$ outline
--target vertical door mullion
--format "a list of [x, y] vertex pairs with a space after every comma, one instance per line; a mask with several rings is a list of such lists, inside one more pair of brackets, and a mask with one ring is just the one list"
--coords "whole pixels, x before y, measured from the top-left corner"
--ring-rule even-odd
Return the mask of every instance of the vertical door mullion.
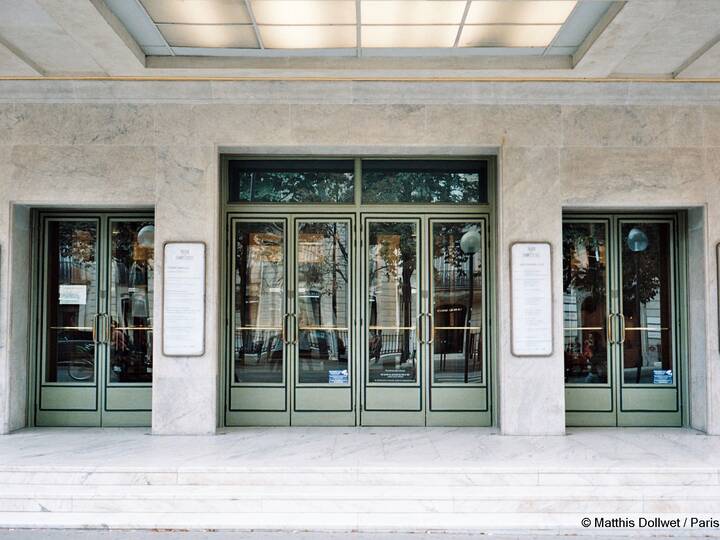
[[612, 312], [615, 316], [611, 322], [613, 339], [611, 359], [612, 373], [611, 375], [615, 413], [615, 423], [618, 424], [620, 412], [621, 402], [623, 363], [623, 355], [620, 332], [620, 319], [623, 313], [622, 296], [622, 285], [621, 236], [619, 216], [611, 216], [611, 233], [610, 238], [612, 242], [612, 263], [609, 267], [611, 271], [611, 294]]
[[287, 333], [285, 340], [291, 344], [284, 346], [285, 356], [285, 382], [288, 407], [289, 422], [292, 426], [292, 413], [295, 408], [295, 388], [297, 383], [296, 366], [297, 356], [296, 352], [298, 346], [296, 337], [298, 337], [296, 305], [296, 274], [295, 270], [296, 262], [296, 236], [297, 216], [288, 214], [286, 223], [285, 290], [284, 298], [285, 302], [284, 315], [282, 322], [283, 327]]
[[[425, 314], [416, 318], [416, 334], [418, 342], [419, 360], [421, 364], [419, 372], [421, 373], [421, 399], [426, 425], [429, 406], [431, 378], [430, 374], [431, 357], [430, 353], [431, 347], [429, 343], [432, 338], [430, 334], [431, 329], [430, 318], [433, 314], [433, 308], [430, 295], [431, 255], [432, 250], [431, 245], [432, 239], [431, 222], [427, 215], [423, 215], [420, 220], [418, 236], [420, 264], [417, 265], [418, 277], [419, 301], [418, 314]], [[422, 335], [422, 341], [419, 340]]]

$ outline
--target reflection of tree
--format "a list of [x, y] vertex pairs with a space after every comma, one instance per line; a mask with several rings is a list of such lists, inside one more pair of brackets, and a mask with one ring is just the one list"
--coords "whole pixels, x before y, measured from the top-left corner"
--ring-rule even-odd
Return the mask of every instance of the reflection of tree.
[[[400, 326], [407, 327], [413, 326], [412, 315], [412, 287], [411, 278], [415, 272], [417, 265], [417, 241], [415, 233], [415, 225], [410, 223], [395, 223], [390, 222], [373, 225], [370, 229], [369, 246], [377, 246], [377, 254], [382, 263], [377, 265], [377, 257], [374, 264], [370, 268], [370, 283], [377, 283], [381, 274], [385, 276], [388, 281], [400, 280], [401, 288], [401, 317]], [[403, 332], [403, 338], [401, 358], [404, 362], [410, 355], [410, 332]], [[374, 310], [370, 317], [378, 317]], [[390, 238], [396, 238], [398, 242], [391, 242]], [[371, 321], [371, 325], [375, 325], [377, 321]]]
[[[328, 240], [332, 242], [332, 247], [329, 255], [323, 250], [318, 257], [310, 262], [304, 262], [302, 270], [302, 276], [309, 288], [323, 295], [330, 295], [333, 322], [337, 322], [337, 305], [338, 289], [340, 282], [347, 287], [348, 279], [346, 270], [348, 266], [347, 235], [347, 228], [345, 224], [340, 225], [335, 222], [310, 222], [301, 224], [300, 235], [316, 235], [324, 242]], [[330, 281], [326, 278], [331, 275]]]
[[64, 222], [59, 225], [58, 230], [58, 237], [59, 254], [61, 258], [66, 258], [70, 257], [79, 262], [95, 262], [96, 224], [91, 222]]
[[391, 203], [396, 202], [448, 202], [452, 203], [475, 202], [479, 201], [479, 182], [477, 174], [471, 173], [434, 172], [430, 173], [423, 171], [366, 171], [363, 175], [363, 199], [367, 202]]
[[[565, 291], [578, 290], [589, 293], [594, 301], [603, 301], [606, 294], [605, 269], [604, 258], [599, 254], [604, 248], [604, 235], [600, 238], [595, 234], [592, 226], [587, 224], [565, 224], [563, 228], [563, 287]], [[588, 257], [586, 263], [578, 260], [579, 255], [578, 250], [583, 247]]]
[[354, 190], [354, 173], [343, 173], [323, 171], [313, 172], [279, 172], [257, 171], [244, 171], [239, 174], [240, 194], [240, 200], [247, 201], [276, 202], [306, 202], [352, 202]]
[[[469, 255], [462, 250], [460, 246], [460, 241], [463, 235], [471, 229], [464, 223], [443, 223], [441, 224], [434, 224], [433, 229], [434, 250], [433, 251], [435, 258], [442, 257], [444, 263], [452, 266], [458, 277], [466, 277], [468, 267]], [[480, 269], [473, 268], [473, 279], [477, 278], [480, 273]], [[436, 272], [435, 279], [439, 279], [440, 275]]]
[[659, 227], [645, 227], [641, 229], [648, 237], [648, 244], [645, 250], [637, 252], [630, 250], [626, 241], [628, 232], [632, 229], [632, 225], [623, 225], [622, 281], [624, 302], [637, 302], [645, 304], [654, 299], [660, 290], [661, 280], [659, 273], [661, 266], [661, 252], [662, 244]]
[[[565, 224], [563, 231], [563, 286], [565, 291], [580, 290], [589, 293], [596, 300], [604, 299], [606, 294], [605, 265], [603, 258], [598, 255], [604, 248], [604, 235], [600, 239], [589, 224]], [[627, 244], [627, 235], [633, 225], [624, 225], [622, 233], [622, 277], [623, 297], [625, 301], [638, 301], [642, 304], [654, 299], [658, 293], [661, 283], [659, 272], [661, 265], [661, 251], [662, 243], [658, 228], [654, 227], [642, 228], [648, 239], [648, 246], [644, 251], [636, 252], [630, 250]], [[587, 254], [587, 263], [578, 260], [579, 252], [583, 247]]]
[[[268, 263], [274, 266], [282, 265], [284, 232], [281, 225], [277, 223], [239, 223], [237, 227], [236, 248], [236, 311], [241, 314], [241, 326], [250, 323], [250, 309], [258, 305], [248, 301], [248, 287], [252, 278], [251, 273], [251, 263], [262, 265]], [[258, 293], [274, 288], [283, 286], [284, 280], [284, 272], [261, 272], [260, 277], [264, 282], [259, 284], [260, 289]], [[273, 310], [272, 316], [277, 315]], [[269, 278], [273, 282], [266, 282]]]

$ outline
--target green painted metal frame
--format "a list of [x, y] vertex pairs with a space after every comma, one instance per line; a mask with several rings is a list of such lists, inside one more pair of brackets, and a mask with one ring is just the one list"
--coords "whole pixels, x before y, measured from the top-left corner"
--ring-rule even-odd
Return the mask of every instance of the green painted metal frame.
[[[150, 393], [152, 384], [142, 383], [110, 383], [108, 366], [109, 358], [109, 345], [95, 346], [95, 382], [82, 384], [45, 383], [45, 347], [46, 331], [45, 306], [47, 283], [47, 223], [51, 221], [95, 221], [97, 225], [97, 238], [96, 245], [97, 255], [98, 313], [109, 312], [110, 292], [111, 223], [119, 221], [155, 220], [153, 212], [145, 210], [110, 211], [104, 210], [33, 210], [31, 217], [33, 226], [31, 267], [32, 279], [31, 302], [30, 355], [28, 385], [28, 424], [35, 426], [93, 426], [114, 427], [135, 426], [144, 427], [150, 425], [151, 408], [108, 409], [107, 388], [138, 389], [147, 388]], [[55, 408], [43, 410], [43, 419], [39, 419], [42, 387], [96, 388], [95, 410], [63, 409]], [[148, 394], [146, 401], [151, 402]]]
[[[620, 426], [675, 427], [685, 426], [689, 424], [688, 341], [687, 270], [688, 266], [687, 241], [687, 220], [685, 212], [619, 211], [615, 212], [568, 212], [563, 215], [563, 223], [606, 223], [607, 267], [607, 320], [613, 331], [617, 333], [619, 325], [610, 319], [609, 314], [622, 311], [620, 291], [621, 247], [621, 225], [626, 222], [669, 223], [671, 232], [671, 295], [673, 324], [673, 363], [676, 375], [673, 385], [669, 387], [677, 391], [677, 405], [674, 411], [636, 410], [622, 410], [623, 390], [637, 388], [658, 391], [667, 390], [646, 384], [625, 384], [622, 370], [623, 354], [620, 346], [615, 345], [608, 348], [608, 384], [591, 384], [573, 383], [565, 385], [567, 395], [574, 390], [606, 388], [610, 391], [610, 410], [600, 410], [588, 400], [583, 409], [566, 409], [566, 420], [569, 426]], [[575, 398], [574, 403], [583, 399]]]
[[[466, 219], [483, 219], [486, 225], [485, 296], [485, 327], [488, 333], [485, 345], [485, 382], [488, 394], [488, 409], [480, 422], [470, 423], [459, 421], [441, 412], [436, 413], [436, 423], [431, 421], [427, 425], [496, 425], [497, 391], [494, 374], [498, 338], [492, 321], [496, 318], [495, 274], [496, 270], [495, 248], [496, 244], [495, 212], [497, 165], [495, 156], [367, 156], [361, 157], [342, 155], [319, 156], [267, 155], [220, 155], [219, 191], [222, 220], [220, 226], [221, 247], [219, 320], [223, 322], [218, 329], [222, 352], [219, 356], [220, 388], [218, 395], [218, 427], [228, 426], [228, 413], [230, 372], [229, 368], [232, 355], [232, 291], [233, 259], [230, 241], [233, 236], [232, 223], [234, 219], [262, 218], [279, 219], [283, 216], [296, 216], [300, 215], [353, 217], [355, 230], [351, 231], [354, 254], [361, 254], [363, 249], [363, 216], [373, 214], [391, 219], [402, 215], [421, 216], [423, 224], [431, 218]], [[289, 160], [320, 159], [354, 160], [355, 199], [352, 204], [317, 204], [229, 203], [228, 161], [237, 159]], [[362, 186], [361, 161], [373, 159], [411, 160], [424, 159], [438, 161], [475, 160], [488, 162], [487, 204], [381, 204], [365, 205], [361, 204]], [[353, 298], [353, 320], [352, 329], [355, 346], [352, 372], [356, 383], [361, 380], [364, 341], [360, 333], [359, 309], [363, 301], [361, 287], [355, 287]], [[361, 425], [361, 392], [364, 385], [353, 384], [354, 425]], [[325, 425], [336, 423], [319, 415], [317, 419], [305, 419], [298, 423], [305, 425]], [[354, 276], [361, 277], [361, 256], [356, 255], [352, 264]], [[288, 220], [288, 228], [292, 226], [292, 220]]]

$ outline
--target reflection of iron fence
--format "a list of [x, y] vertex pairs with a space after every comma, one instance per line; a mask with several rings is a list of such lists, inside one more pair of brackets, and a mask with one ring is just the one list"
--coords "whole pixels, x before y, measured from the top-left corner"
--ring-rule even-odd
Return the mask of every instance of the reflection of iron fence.
[[415, 340], [415, 330], [407, 329], [407, 330], [395, 332], [390, 332], [383, 330], [370, 330], [370, 336], [368, 345], [371, 359], [379, 360], [382, 356], [389, 355], [401, 355], [401, 361], [411, 360], [414, 362], [416, 353]]
[[[243, 362], [247, 356], [251, 356], [258, 363], [272, 359], [281, 359], [284, 344], [282, 340], [282, 330], [273, 328], [269, 329], [240, 329], [236, 330], [234, 346], [236, 357]], [[323, 329], [311, 329], [298, 331], [298, 346], [300, 353], [309, 352], [318, 355], [344, 357], [347, 351], [349, 332], [345, 330]]]
[[468, 338], [467, 349], [465, 347], [465, 330], [458, 329], [458, 330], [437, 330], [433, 352], [434, 356], [439, 357], [441, 369], [446, 369], [446, 363], [449, 354], [456, 358], [460, 357], [465, 358], [467, 350], [468, 366], [472, 369], [477, 369], [482, 367], [482, 334], [480, 330], [470, 332]]

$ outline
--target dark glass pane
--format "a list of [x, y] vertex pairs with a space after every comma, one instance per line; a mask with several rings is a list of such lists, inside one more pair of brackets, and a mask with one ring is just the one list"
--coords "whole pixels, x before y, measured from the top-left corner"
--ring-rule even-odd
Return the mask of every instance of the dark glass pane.
[[92, 331], [98, 303], [97, 262], [97, 222], [65, 221], [49, 221], [48, 226], [47, 243], [46, 307], [47, 311], [46, 362], [45, 382], [95, 382], [95, 344]]
[[410, 203], [447, 203], [462, 204], [483, 203], [487, 202], [487, 161], [459, 161], [452, 160], [440, 161], [418, 160], [364, 160], [362, 168], [362, 202], [366, 204]]
[[256, 161], [234, 160], [229, 162], [230, 202], [300, 203], [352, 203], [354, 199], [354, 162], [350, 160], [300, 160]]
[[349, 384], [348, 358], [350, 352], [349, 315], [349, 277], [348, 224], [341, 222], [299, 222], [298, 227], [297, 282], [297, 303], [299, 370], [298, 379], [300, 383]]
[[282, 329], [284, 310], [285, 278], [284, 265], [284, 228], [281, 222], [260, 222], [256, 223], [240, 222], [236, 225], [236, 246], [235, 301], [234, 380], [238, 383], [279, 383], [283, 381], [284, 346]]
[[607, 312], [606, 224], [602, 223], [563, 223], [563, 290], [565, 383], [592, 384], [606, 383], [608, 379]]
[[625, 321], [625, 339], [623, 345], [624, 382], [628, 384], [672, 384], [674, 378], [672, 346], [671, 266], [670, 223], [623, 223], [621, 229], [622, 253], [622, 302]]
[[483, 338], [482, 333], [483, 307], [483, 278], [482, 274], [483, 242], [480, 225], [476, 223], [433, 223], [433, 275], [433, 292], [432, 301], [434, 318], [433, 365], [433, 380], [437, 383], [480, 383], [483, 377]]
[[396, 222], [369, 222], [368, 264], [368, 298], [369, 320], [367, 369], [370, 382], [413, 383], [417, 381], [417, 354], [416, 331], [417, 303], [417, 250], [418, 246], [416, 224]]
[[114, 383], [148, 383], [152, 381], [153, 308], [154, 244], [154, 226], [152, 221], [111, 222], [111, 273], [109, 314], [111, 318], [110, 361], [109, 380]]

